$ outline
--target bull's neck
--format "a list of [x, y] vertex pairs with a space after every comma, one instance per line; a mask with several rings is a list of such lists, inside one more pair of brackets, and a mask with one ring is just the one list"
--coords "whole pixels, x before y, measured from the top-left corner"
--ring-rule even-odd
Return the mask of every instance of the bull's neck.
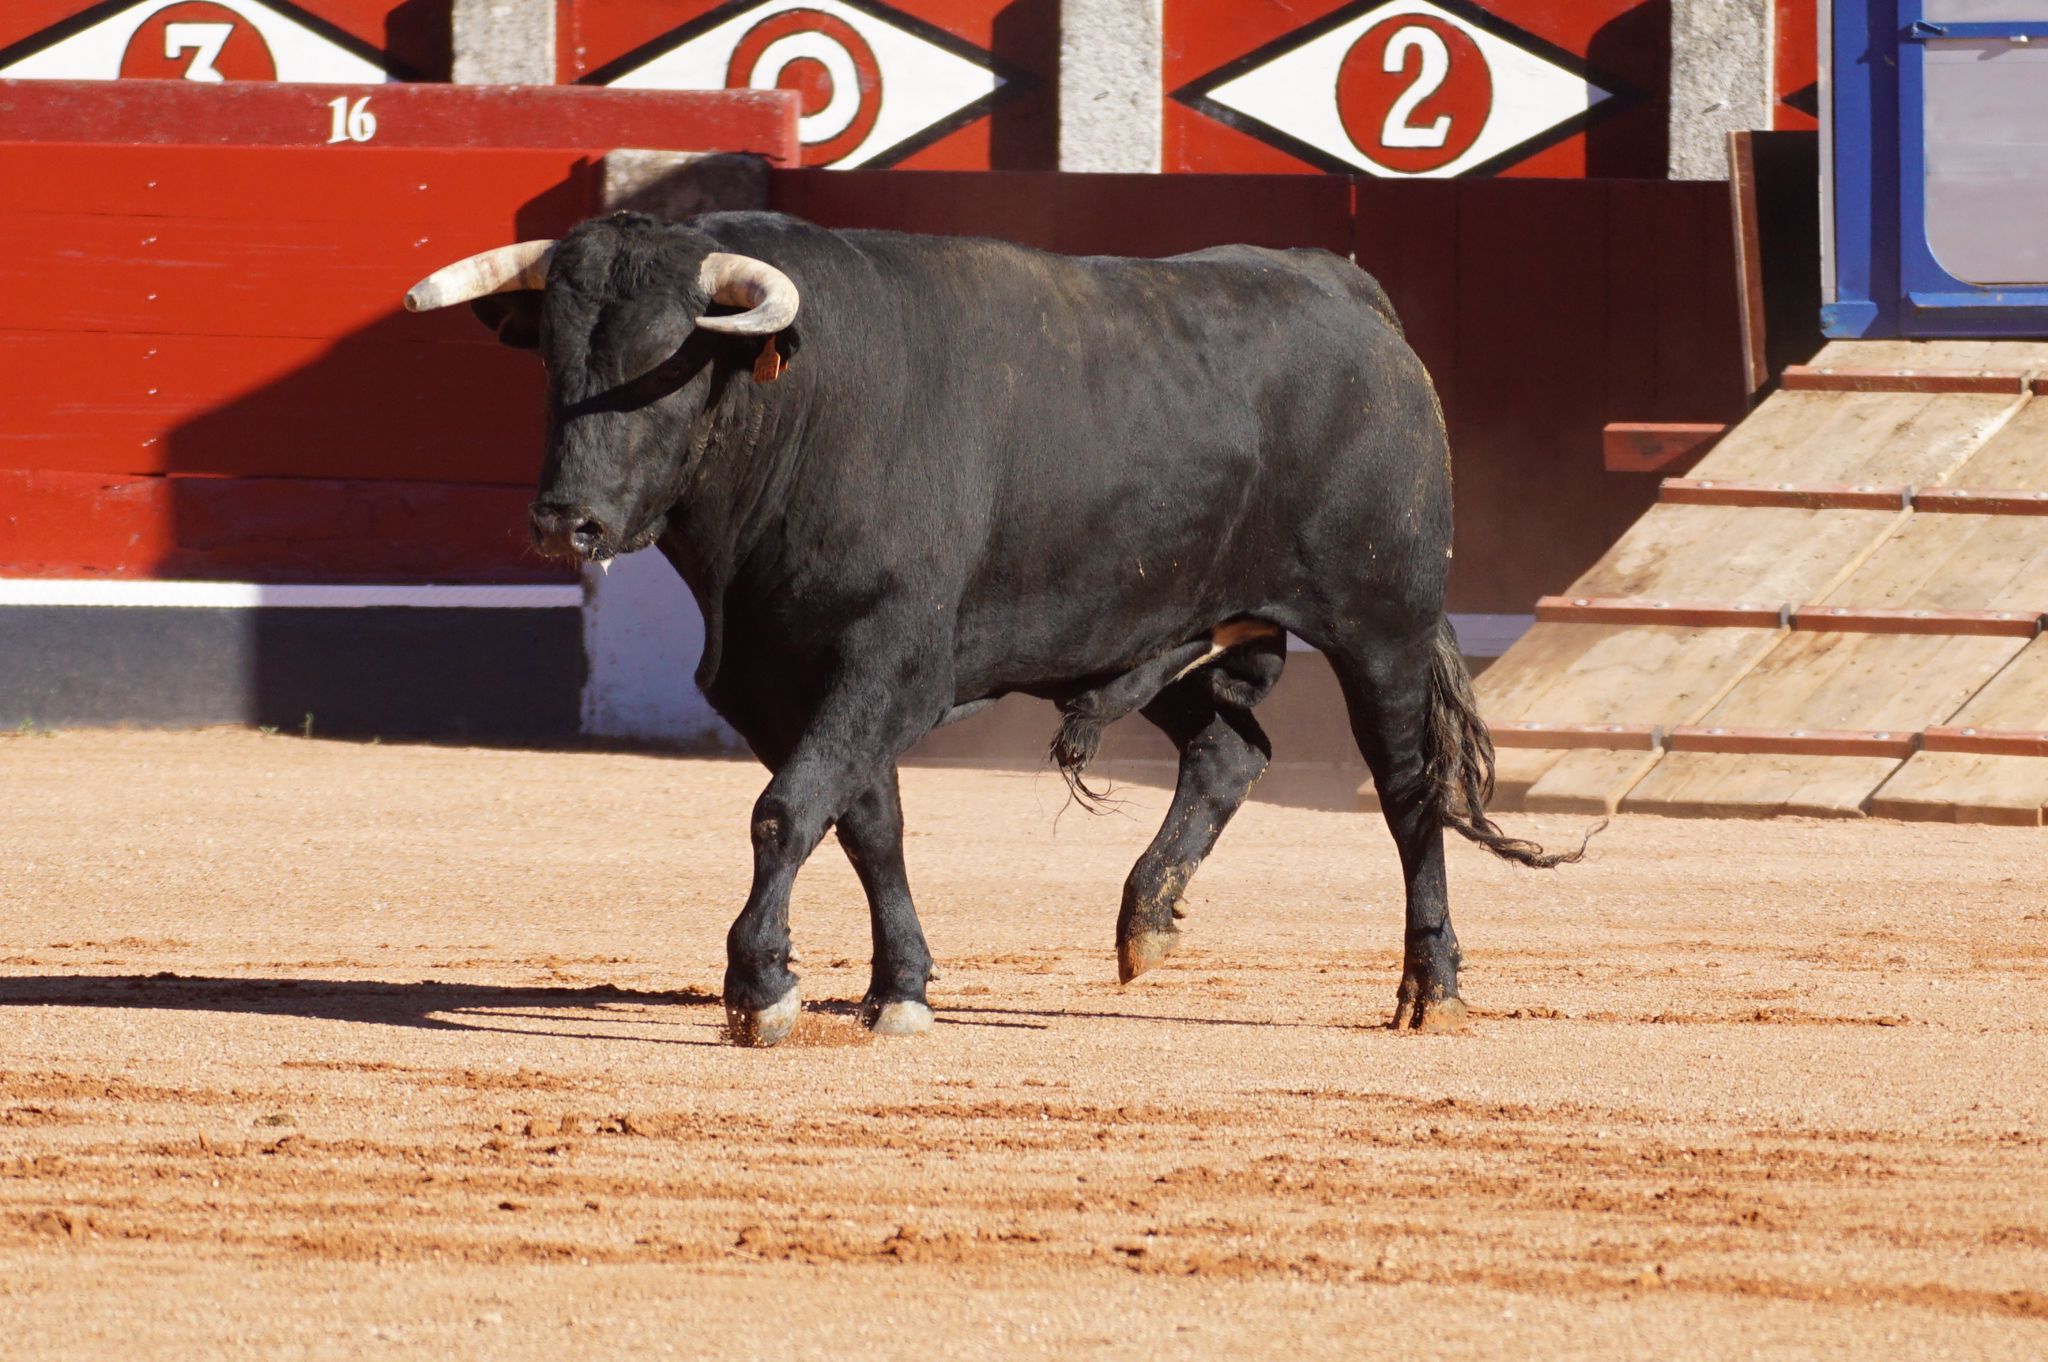
[[792, 378], [779, 379], [773, 388], [756, 383], [745, 368], [722, 374], [704, 410], [690, 424], [677, 490], [659, 546], [694, 594], [706, 624], [706, 650], [698, 681], [706, 689], [717, 665], [725, 600], [752, 561], [779, 557], [780, 508], [784, 503], [800, 440], [791, 437], [802, 428], [802, 386]]

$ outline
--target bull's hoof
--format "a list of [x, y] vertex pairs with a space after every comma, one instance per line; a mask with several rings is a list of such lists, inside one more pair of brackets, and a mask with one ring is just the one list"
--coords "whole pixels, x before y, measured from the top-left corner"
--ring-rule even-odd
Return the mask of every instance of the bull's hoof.
[[1127, 983], [1158, 964], [1173, 952], [1179, 943], [1182, 934], [1176, 929], [1135, 932], [1117, 943], [1120, 982]]
[[1462, 1032], [1468, 1029], [1470, 1022], [1468, 1010], [1462, 999], [1454, 995], [1432, 999], [1400, 999], [1391, 1026], [1395, 1031], [1413, 1031], [1421, 1033], [1450, 1034]]
[[758, 1048], [774, 1046], [788, 1037], [800, 1014], [799, 987], [793, 984], [783, 997], [764, 1009], [749, 1011], [727, 1003], [727, 1039], [735, 1045]]
[[881, 1036], [910, 1036], [924, 1034], [932, 1028], [934, 1021], [932, 1009], [924, 1003], [912, 1000], [897, 1000], [863, 1008], [862, 1018], [874, 1035]]

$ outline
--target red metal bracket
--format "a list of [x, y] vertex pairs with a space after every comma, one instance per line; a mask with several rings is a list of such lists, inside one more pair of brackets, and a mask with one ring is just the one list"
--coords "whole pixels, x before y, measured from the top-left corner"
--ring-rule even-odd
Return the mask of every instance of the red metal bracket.
[[1495, 747], [1527, 748], [1630, 750], [1655, 751], [1661, 744], [1662, 730], [1656, 726], [1627, 724], [1564, 724], [1517, 721], [1492, 721], [1488, 725]]
[[1790, 365], [1781, 374], [1780, 388], [1791, 391], [1878, 392], [1945, 394], [2009, 394], [2017, 396], [2027, 393], [2033, 374], [2018, 371], [1963, 373]]
[[1543, 596], [1536, 602], [1535, 617], [1538, 622], [1559, 623], [1590, 623], [1615, 625], [1656, 624], [1687, 627], [1720, 626], [1779, 628], [1786, 626], [1790, 608], [1782, 604], [1764, 604], [1672, 601], [1633, 598]]
[[1935, 726], [1927, 729], [1923, 736], [1923, 751], [1986, 755], [2048, 757], [2048, 732], [2017, 730], [1991, 730], [1957, 726]]
[[1969, 611], [1811, 606], [1792, 611], [1791, 626], [1796, 631], [2033, 638], [2041, 632], [2042, 614], [2037, 611]]
[[1660, 485], [1660, 501], [1681, 504], [1809, 509], [1903, 510], [1910, 504], [1911, 489], [1904, 486], [1875, 485], [1766, 483], [1664, 478]]
[[2048, 492], [2013, 490], [1981, 490], [1956, 488], [1952, 489], [1920, 489], [1912, 494], [1913, 509], [1934, 513], [2048, 516]]
[[1660, 472], [1682, 465], [1688, 467], [1712, 448], [1730, 428], [1726, 423], [1680, 423], [1614, 422], [1603, 426], [1603, 463], [1606, 470], [1612, 472]]
[[1906, 758], [1919, 747], [1919, 732], [1912, 730], [1852, 730], [1708, 727], [1704, 726], [1682, 726], [1669, 729], [1664, 742], [1667, 750], [1677, 752], [1701, 752], [1755, 755], [1861, 756]]

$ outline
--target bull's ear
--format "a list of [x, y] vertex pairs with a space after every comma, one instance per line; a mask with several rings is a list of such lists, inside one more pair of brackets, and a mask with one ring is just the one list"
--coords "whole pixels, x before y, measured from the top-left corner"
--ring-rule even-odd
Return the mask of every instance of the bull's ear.
[[471, 301], [471, 310], [483, 324], [495, 331], [501, 343], [515, 348], [536, 349], [539, 343], [540, 309], [542, 294], [539, 290], [518, 290], [509, 292], [489, 294]]

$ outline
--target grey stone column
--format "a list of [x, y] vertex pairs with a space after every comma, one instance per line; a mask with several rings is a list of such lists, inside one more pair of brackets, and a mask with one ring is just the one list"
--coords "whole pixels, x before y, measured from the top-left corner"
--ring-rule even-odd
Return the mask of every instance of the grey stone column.
[[1063, 0], [1061, 7], [1059, 87], [1059, 168], [1063, 171], [1102, 172], [1158, 172], [1161, 166], [1163, 0]]
[[556, 84], [556, 0], [453, 0], [451, 20], [453, 51], [452, 81], [463, 84]]
[[1710, 180], [1727, 179], [1726, 134], [1732, 131], [1770, 128], [1775, 96], [1774, 0], [1672, 0], [1668, 175], [1673, 179]]

